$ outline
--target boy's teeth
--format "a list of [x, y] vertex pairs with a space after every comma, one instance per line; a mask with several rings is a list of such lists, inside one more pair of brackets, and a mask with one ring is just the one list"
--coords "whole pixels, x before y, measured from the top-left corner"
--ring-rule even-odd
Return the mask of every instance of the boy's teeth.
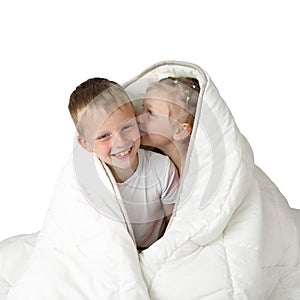
[[115, 156], [124, 156], [128, 154], [130, 150], [129, 148], [128, 150], [115, 154]]

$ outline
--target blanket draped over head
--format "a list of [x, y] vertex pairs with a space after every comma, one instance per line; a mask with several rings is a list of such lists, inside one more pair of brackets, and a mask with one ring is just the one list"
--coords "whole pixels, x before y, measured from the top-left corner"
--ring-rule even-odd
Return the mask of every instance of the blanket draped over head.
[[56, 186], [46, 217], [43, 229], [33, 236], [24, 236], [8, 240], [0, 244], [0, 299], [19, 300], [58, 300], [135, 299], [139, 300], [154, 299], [166, 300], [213, 299], [219, 300], [246, 299], [300, 299], [300, 274], [299, 233], [297, 229], [300, 213], [290, 208], [286, 200], [271, 180], [255, 165], [251, 148], [235, 123], [234, 119], [208, 74], [196, 65], [184, 62], [166, 61], [152, 66], [123, 86], [132, 100], [143, 99], [147, 87], [150, 83], [169, 76], [185, 76], [197, 78], [201, 87], [192, 135], [188, 151], [186, 164], [174, 214], [163, 237], [141, 253], [137, 251], [131, 226], [115, 181], [107, 167], [96, 162], [94, 156], [75, 145], [72, 157], [64, 168]]

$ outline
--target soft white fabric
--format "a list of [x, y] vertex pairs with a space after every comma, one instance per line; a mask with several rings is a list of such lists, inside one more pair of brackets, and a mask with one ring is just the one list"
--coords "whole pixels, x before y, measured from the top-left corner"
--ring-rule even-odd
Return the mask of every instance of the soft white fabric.
[[141, 248], [149, 247], [153, 243], [161, 237], [166, 227], [166, 217], [170, 212], [165, 212], [164, 204], [171, 206], [170, 204], [175, 203], [178, 190], [179, 182], [178, 173], [174, 165], [168, 157], [151, 151], [146, 151], [140, 148], [138, 154], [139, 162], [136, 172], [129, 178], [125, 182], [117, 184], [125, 206], [133, 231], [137, 246]]
[[0, 300], [4, 300], [7, 299], [7, 294], [13, 283], [17, 281], [26, 269], [29, 260], [36, 242], [38, 235], [38, 231], [37, 233], [20, 235], [6, 239], [0, 243]]
[[[235, 299], [300, 299], [300, 269], [299, 238], [294, 215], [299, 221], [299, 214], [292, 210], [281, 193], [268, 177], [254, 164], [252, 151], [246, 139], [239, 131], [231, 114], [208, 75], [197, 66], [188, 63], [169, 61], [154, 65], [124, 85], [133, 100], [142, 98], [149, 83], [167, 76], [188, 76], [197, 77], [202, 87], [183, 181], [176, 210], [163, 237], [142, 253], [137, 253], [130, 225], [115, 183], [107, 169], [98, 168], [96, 173], [91, 172], [92, 159], [87, 158], [78, 163], [78, 150], [73, 151], [75, 159], [68, 162], [58, 182], [45, 222], [29, 261], [25, 262], [26, 267], [14, 281], [8, 295], [8, 300], [121, 299], [188, 299], [230, 300]], [[98, 176], [102, 191], [88, 184]], [[87, 176], [78, 176], [85, 167]]]

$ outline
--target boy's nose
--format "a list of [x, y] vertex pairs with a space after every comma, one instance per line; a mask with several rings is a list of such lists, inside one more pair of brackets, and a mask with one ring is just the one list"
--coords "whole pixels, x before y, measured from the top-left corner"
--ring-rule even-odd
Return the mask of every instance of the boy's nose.
[[125, 134], [117, 134], [119, 135], [115, 136], [113, 143], [113, 148], [122, 149], [124, 149], [131, 146], [132, 140]]

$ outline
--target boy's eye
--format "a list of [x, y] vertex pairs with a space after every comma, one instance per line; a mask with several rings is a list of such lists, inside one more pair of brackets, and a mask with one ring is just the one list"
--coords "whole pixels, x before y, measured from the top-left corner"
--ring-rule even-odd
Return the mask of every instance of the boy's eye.
[[110, 134], [104, 134], [99, 136], [98, 135], [97, 140], [104, 142], [102, 141], [106, 141], [110, 139]]
[[128, 130], [134, 126], [131, 124], [125, 124], [122, 128], [122, 130]]

